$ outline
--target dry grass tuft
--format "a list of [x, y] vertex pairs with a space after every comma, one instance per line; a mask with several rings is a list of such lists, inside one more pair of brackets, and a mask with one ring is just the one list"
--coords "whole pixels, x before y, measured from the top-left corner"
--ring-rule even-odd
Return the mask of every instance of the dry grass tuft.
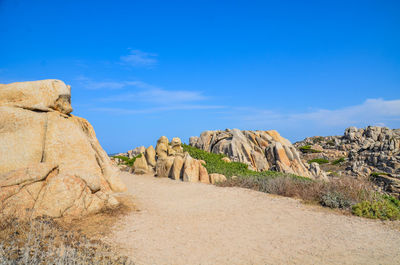
[[93, 238], [100, 238], [105, 236], [109, 234], [115, 222], [119, 220], [121, 216], [127, 215], [131, 212], [137, 210], [132, 198], [132, 197], [124, 195], [115, 198], [120, 202], [120, 206], [114, 209], [106, 209], [99, 213], [78, 219], [70, 220], [60, 220], [59, 224], [68, 230], [72, 230], [77, 231]]
[[121, 205], [119, 208], [107, 210], [99, 214], [86, 217], [79, 220], [55, 220], [49, 217], [38, 217], [32, 220], [20, 220], [16, 218], [3, 218], [0, 221], [0, 264], [134, 264], [125, 256], [119, 255], [116, 249], [98, 239], [103, 234], [109, 232], [112, 225], [120, 216], [134, 210], [134, 206], [129, 198], [119, 198]]

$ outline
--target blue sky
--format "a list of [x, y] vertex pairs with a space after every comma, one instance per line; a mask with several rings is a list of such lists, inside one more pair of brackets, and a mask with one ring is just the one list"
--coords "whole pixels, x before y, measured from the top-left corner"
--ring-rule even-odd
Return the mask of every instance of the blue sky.
[[383, 125], [393, 128], [400, 128], [400, 1], [145, 1], [44, 1], [0, 0], [0, 83], [56, 78], [72, 86], [73, 114], [84, 117], [91, 122], [103, 147], [110, 153], [126, 151], [140, 145], [154, 145], [158, 136], [181, 137], [186, 143], [190, 136], [199, 135], [202, 131], [227, 128], [277, 130], [292, 141], [300, 140], [307, 136], [341, 134], [347, 126]]

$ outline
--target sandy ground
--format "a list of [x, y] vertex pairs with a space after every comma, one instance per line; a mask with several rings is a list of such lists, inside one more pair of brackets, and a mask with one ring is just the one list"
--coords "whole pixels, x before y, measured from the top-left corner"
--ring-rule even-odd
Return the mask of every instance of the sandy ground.
[[351, 216], [346, 216], [316, 207], [304, 205], [296, 200], [239, 188], [224, 188], [198, 183], [187, 183], [166, 179], [158, 179], [151, 176], [139, 176], [123, 173], [122, 178], [128, 187], [128, 194], [134, 195], [139, 212], [134, 212], [124, 217], [114, 225], [112, 234], [106, 239], [119, 245], [123, 253], [128, 255], [138, 264], [353, 264], [400, 264], [400, 232], [392, 229], [378, 221], [369, 220]]

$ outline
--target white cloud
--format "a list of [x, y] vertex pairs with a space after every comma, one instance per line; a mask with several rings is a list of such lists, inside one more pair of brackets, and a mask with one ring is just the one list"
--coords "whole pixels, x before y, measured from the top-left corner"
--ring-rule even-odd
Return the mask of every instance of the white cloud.
[[156, 60], [157, 54], [144, 52], [139, 50], [130, 50], [129, 54], [124, 56], [121, 56], [120, 59], [122, 63], [137, 67], [141, 66], [150, 67], [156, 65], [158, 62], [157, 58]]
[[108, 96], [95, 99], [98, 103], [102, 101], [103, 105], [108, 103], [113, 105], [116, 103], [126, 102], [131, 103], [144, 103], [148, 108], [143, 110], [112, 108], [103, 107], [99, 108], [92, 108], [92, 110], [122, 114], [126, 114], [147, 113], [160, 111], [179, 110], [212, 109], [223, 108], [219, 106], [194, 103], [207, 99], [201, 91], [179, 90], [168, 90], [140, 81], [94, 81], [84, 76], [81, 76], [76, 79], [82, 87], [95, 90], [95, 89], [114, 90], [119, 89], [125, 91], [117, 94], [114, 92]]
[[361, 104], [332, 110], [324, 109], [318, 109], [310, 112], [292, 113], [282, 113], [271, 110], [267, 110], [247, 108], [234, 108], [235, 118], [241, 120], [250, 126], [273, 127], [277, 127], [281, 126], [290, 127], [294, 129], [302, 126], [325, 127], [337, 128], [338, 127], [375, 125], [392, 124], [394, 123], [400, 125], [400, 100], [368, 99]]

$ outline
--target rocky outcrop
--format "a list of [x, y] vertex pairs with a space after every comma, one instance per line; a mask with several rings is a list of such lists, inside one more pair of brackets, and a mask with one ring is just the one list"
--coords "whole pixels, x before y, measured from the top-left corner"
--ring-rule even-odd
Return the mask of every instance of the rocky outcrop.
[[[385, 127], [369, 126], [364, 129], [358, 129], [354, 127], [350, 127], [346, 129], [343, 136], [334, 136], [322, 137], [320, 136], [307, 138], [300, 142], [294, 144], [300, 149], [305, 146], [311, 146], [311, 149], [318, 149], [318, 153], [314, 153], [313, 157], [323, 157], [329, 160], [336, 159], [342, 157], [346, 157], [350, 163], [348, 169], [356, 173], [362, 173], [362, 168], [367, 167], [372, 171], [376, 172], [380, 171], [392, 174], [400, 174], [400, 130], [392, 130]], [[310, 157], [306, 152], [305, 156]]]
[[136, 158], [132, 170], [136, 174], [151, 174], [155, 173], [155, 176], [161, 178], [170, 178], [175, 180], [179, 180], [187, 182], [199, 182], [209, 184], [211, 180], [206, 168], [205, 167], [205, 161], [195, 159], [183, 151], [181, 139], [175, 136], [170, 143], [168, 137], [163, 136], [158, 139], [155, 151], [152, 146], [146, 149], [145, 147], [139, 147], [129, 151], [126, 153], [121, 153], [117, 155], [132, 158], [140, 154], [145, 154]]
[[280, 136], [279, 133], [273, 130], [269, 131], [243, 131], [236, 129], [228, 129], [224, 131], [206, 131], [201, 133], [200, 137], [191, 137], [189, 141], [190, 145], [209, 152], [224, 154], [230, 159], [225, 162], [233, 161], [245, 163], [253, 170], [260, 171], [273, 170], [286, 173], [290, 173], [311, 178], [319, 178], [321, 175], [314, 175], [315, 170], [311, 171], [310, 165], [303, 163], [296, 148], [286, 139]]
[[332, 161], [342, 158], [344, 161], [340, 168], [342, 174], [364, 177], [370, 176], [373, 173], [384, 173], [375, 178], [377, 183], [390, 193], [396, 193], [400, 194], [400, 130], [392, 130], [386, 127], [368, 126], [369, 127], [359, 129], [355, 127], [350, 127], [346, 129], [343, 136], [330, 136], [324, 137], [318, 136], [306, 138], [302, 141], [295, 143], [296, 147], [303, 151], [302, 156], [304, 160], [308, 160], [316, 158], [323, 158]]
[[84, 119], [72, 115], [70, 87], [58, 80], [44, 80], [31, 82], [15, 83], [0, 86], [0, 208], [2, 213], [27, 218], [40, 215], [46, 215], [54, 217], [60, 217], [64, 216], [77, 217], [97, 212], [107, 206], [115, 207], [118, 203], [111, 193], [124, 190], [124, 185], [119, 179], [117, 170], [113, 167], [110, 160], [98, 141], [91, 125]]

